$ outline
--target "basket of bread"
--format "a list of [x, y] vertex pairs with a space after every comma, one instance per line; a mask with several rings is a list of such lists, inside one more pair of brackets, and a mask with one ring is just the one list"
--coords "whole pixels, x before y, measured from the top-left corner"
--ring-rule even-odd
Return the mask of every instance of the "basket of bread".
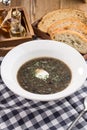
[[60, 9], [50, 12], [42, 17], [42, 18], [34, 23], [33, 22], [33, 27], [35, 34], [39, 37], [43, 39], [50, 39], [58, 41], [63, 42], [73, 47], [83, 55], [84, 55], [85, 60], [87, 57], [87, 14], [84, 12], [80, 10], [72, 9]]

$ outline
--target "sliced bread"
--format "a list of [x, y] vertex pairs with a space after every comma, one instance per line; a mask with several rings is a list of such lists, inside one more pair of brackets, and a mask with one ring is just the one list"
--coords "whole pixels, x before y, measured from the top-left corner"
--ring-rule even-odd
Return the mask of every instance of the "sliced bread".
[[48, 29], [48, 33], [51, 35], [56, 32], [56, 30], [60, 32], [61, 31], [69, 30], [78, 32], [79, 33], [85, 37], [86, 39], [87, 37], [87, 26], [79, 20], [77, 19], [71, 18], [67, 18], [69, 19], [58, 20], [60, 21], [54, 22], [55, 23], [51, 25]]
[[87, 53], [87, 39], [85, 38], [77, 32], [68, 30], [64, 31], [60, 31], [62, 32], [57, 31], [53, 34], [51, 35], [51, 39], [58, 41], [63, 42], [71, 46], [80, 52], [80, 53], [85, 54]]
[[41, 31], [46, 32], [47, 32], [48, 29], [51, 25], [52, 24], [57, 21], [65, 18], [73, 17], [79, 19], [84, 23], [87, 24], [87, 14], [86, 16], [85, 12], [79, 10], [71, 9], [58, 9], [60, 10], [53, 11], [45, 15], [42, 19], [38, 24], [38, 27]]

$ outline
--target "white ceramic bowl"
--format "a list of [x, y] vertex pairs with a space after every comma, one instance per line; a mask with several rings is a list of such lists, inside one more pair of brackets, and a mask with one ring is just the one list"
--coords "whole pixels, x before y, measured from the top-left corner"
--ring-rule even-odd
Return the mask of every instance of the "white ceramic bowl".
[[[25, 98], [33, 100], [45, 101], [54, 100], [61, 98], [63, 98], [73, 93], [81, 87], [85, 80], [87, 76], [87, 68], [86, 63], [84, 59], [79, 52], [78, 52], [73, 48], [63, 43], [58, 42], [50, 40], [34, 40], [36, 41], [32, 41], [25, 43], [24, 43], [16, 47], [9, 52], [4, 58], [1, 65], [1, 76], [4, 82], [10, 90], [19, 95]], [[21, 87], [20, 86], [17, 80], [17, 72], [21, 65], [27, 61], [31, 59], [39, 57], [43, 57], [44, 56], [51, 57], [60, 59], [61, 60], [67, 64], [71, 70], [72, 74], [72, 79], [70, 84], [67, 88], [60, 92], [58, 92], [54, 94], [43, 95], [37, 94], [32, 93], [25, 90]]]

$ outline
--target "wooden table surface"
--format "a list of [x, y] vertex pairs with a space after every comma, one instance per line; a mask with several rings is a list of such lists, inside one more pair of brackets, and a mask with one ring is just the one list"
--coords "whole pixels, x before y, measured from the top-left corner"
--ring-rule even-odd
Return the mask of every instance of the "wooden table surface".
[[[25, 7], [26, 10], [29, 16], [31, 16], [31, 23], [32, 23], [37, 20], [39, 19], [45, 14], [51, 11], [58, 9], [66, 8], [70, 8], [79, 9], [84, 11], [87, 12], [87, 0], [34, 0], [35, 2], [35, 14], [30, 15], [32, 11], [31, 4], [33, 0], [12, 0], [10, 7], [11, 6], [21, 6]], [[4, 6], [1, 2], [0, 5], [0, 9], [2, 8], [6, 8], [8, 7]], [[86, 54], [86, 58], [87, 60], [87, 56]]]
[[[32, 16], [32, 20], [31, 20], [32, 22], [40, 18], [45, 14], [50, 11], [57, 9], [64, 8], [73, 8], [82, 10], [87, 12], [87, 3], [83, 2], [86, 0], [35, 0], [35, 4], [36, 8], [35, 12], [37, 12], [33, 15]], [[30, 15], [31, 6], [30, 6], [32, 1], [34, 0], [12, 0], [11, 6], [24, 6], [26, 9], [29, 15]], [[0, 8], [6, 7], [0, 3]]]

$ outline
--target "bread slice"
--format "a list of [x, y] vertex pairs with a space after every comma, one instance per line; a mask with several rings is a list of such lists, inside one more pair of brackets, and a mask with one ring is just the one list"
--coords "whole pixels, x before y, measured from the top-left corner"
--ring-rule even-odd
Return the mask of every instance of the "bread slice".
[[68, 30], [66, 31], [60, 31], [62, 32], [57, 31], [53, 34], [51, 35], [51, 39], [58, 41], [63, 42], [71, 46], [81, 53], [84, 54], [86, 54], [87, 52], [87, 39], [85, 38], [77, 32]]
[[61, 9], [54, 11], [50, 12], [44, 16], [40, 22], [38, 23], [38, 27], [41, 31], [46, 32], [47, 32], [48, 29], [51, 25], [52, 24], [57, 21], [62, 19], [67, 18], [73, 17], [78, 19], [82, 21], [83, 23], [87, 24], [87, 14], [86, 16], [85, 12], [79, 10], [71, 9]]
[[47, 33], [48, 31], [48, 34], [54, 33], [56, 29], [57, 30], [61, 31], [66, 30], [72, 30], [78, 32], [87, 38], [87, 25], [86, 25], [79, 20], [80, 19], [72, 18], [65, 18], [65, 19], [57, 21], [58, 22], [55, 22], [49, 27]]

